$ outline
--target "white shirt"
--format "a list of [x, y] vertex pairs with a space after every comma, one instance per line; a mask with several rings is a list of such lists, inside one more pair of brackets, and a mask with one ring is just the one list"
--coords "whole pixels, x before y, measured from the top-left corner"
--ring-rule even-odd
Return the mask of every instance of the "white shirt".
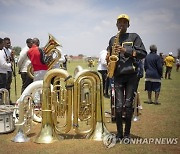
[[[10, 63], [11, 65], [10, 60], [12, 50], [8, 48], [8, 49], [4, 47], [3, 50], [4, 48], [4, 52], [6, 52], [5, 57], [7, 55], [6, 59], [8, 59], [7, 63]], [[9, 70], [6, 70], [12, 72], [12, 71], [11, 67], [7, 69]]]
[[28, 57], [27, 54], [27, 53], [29, 49], [29, 48], [30, 47], [26, 46], [21, 50], [20, 54], [19, 59], [17, 64], [20, 71], [21, 72], [27, 72], [27, 68], [28, 66], [31, 62]]
[[102, 50], [99, 54], [99, 58], [98, 63], [97, 70], [107, 70], [107, 61], [106, 60], [107, 50]]
[[0, 51], [0, 73], [7, 73], [8, 70], [11, 70], [11, 63], [7, 63], [6, 58], [6, 56], [3, 49], [1, 50]]
[[180, 60], [178, 59], [176, 59], [176, 64], [180, 64]]

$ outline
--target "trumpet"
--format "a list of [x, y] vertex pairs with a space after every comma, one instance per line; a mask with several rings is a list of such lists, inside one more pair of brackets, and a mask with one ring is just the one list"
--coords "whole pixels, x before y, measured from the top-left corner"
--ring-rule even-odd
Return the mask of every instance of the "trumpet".
[[[59, 51], [56, 47], [58, 46], [62, 46], [50, 33], [49, 35], [49, 39], [43, 50], [45, 53], [46, 57], [50, 57], [50, 61], [49, 59], [47, 66], [48, 64], [48, 70], [50, 70], [52, 68], [54, 64], [58, 62], [61, 57], [60, 49]], [[27, 68], [27, 72], [30, 77], [33, 78], [34, 78], [33, 71], [34, 71], [32, 65], [33, 64], [29, 64]]]

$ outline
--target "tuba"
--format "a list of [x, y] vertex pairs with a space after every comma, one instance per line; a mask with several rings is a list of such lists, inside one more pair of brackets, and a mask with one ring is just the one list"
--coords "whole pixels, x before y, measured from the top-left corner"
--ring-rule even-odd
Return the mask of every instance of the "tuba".
[[[61, 57], [61, 55], [60, 50], [59, 50], [55, 47], [60, 46], [61, 46], [57, 40], [50, 34], [49, 35], [49, 40], [48, 42], [43, 49], [43, 52], [44, 50], [46, 56], [51, 58], [50, 59], [50, 60], [47, 65], [48, 65], [48, 70], [50, 70], [53, 66], [54, 64], [58, 62]], [[27, 68], [27, 72], [30, 77], [33, 78], [34, 78], [33, 71], [33, 69], [32, 64], [29, 64]]]
[[[43, 85], [43, 89], [42, 100], [43, 98], [42, 107], [42, 123], [41, 130], [37, 137], [35, 141], [37, 143], [51, 143], [63, 138], [57, 134], [67, 133], [71, 130], [72, 126], [76, 134], [85, 135], [87, 138], [99, 141], [102, 141], [103, 137], [109, 134], [104, 123], [104, 115], [102, 87], [102, 80], [99, 74], [95, 71], [83, 70], [79, 67], [74, 78], [74, 79], [70, 76], [66, 70], [60, 69], [54, 69], [47, 72], [44, 78]], [[50, 85], [53, 78], [53, 88], [50, 88]]]
[[[39, 134], [35, 140], [36, 143], [51, 143], [63, 137], [57, 136], [57, 132], [60, 133], [64, 132], [65, 133], [70, 131], [72, 124], [72, 104], [73, 84], [73, 80], [66, 70], [60, 69], [54, 69], [47, 72], [44, 78], [43, 84], [42, 99], [43, 100], [42, 105], [42, 123], [41, 130]], [[54, 88], [50, 89], [51, 81], [54, 77], [53, 87]], [[66, 118], [64, 123], [60, 123], [60, 122], [62, 118]]]
[[[15, 110], [14, 111], [15, 122], [18, 122], [17, 116], [15, 115], [19, 114], [18, 111], [19, 113], [20, 104], [23, 103], [25, 95], [26, 96], [31, 96], [35, 105], [40, 104], [41, 104], [40, 96], [41, 96], [43, 84], [43, 80], [38, 80], [40, 81], [35, 81], [26, 87], [26, 88], [23, 92], [19, 99], [16, 102], [17, 109]], [[36, 114], [33, 110], [33, 121], [37, 122], [41, 122], [42, 121], [41, 114], [40, 116], [37, 112]]]
[[[98, 141], [102, 141], [103, 137], [110, 133], [108, 131], [106, 128], [104, 121], [104, 105], [103, 98], [102, 81], [101, 77], [97, 72], [93, 71], [86, 70], [82, 70], [76, 74], [74, 82], [74, 91], [73, 118], [73, 125], [74, 129], [77, 134], [87, 135], [86, 139], [87, 138]], [[89, 128], [83, 129], [83, 125], [81, 124], [84, 122], [89, 123]]]
[[118, 55], [119, 54], [115, 52], [115, 46], [119, 44], [119, 39], [121, 31], [121, 30], [117, 32], [119, 33], [116, 34], [112, 48], [112, 51], [111, 56], [110, 54], [108, 61], [107, 59], [108, 63], [108, 67], [107, 70], [108, 68], [108, 72], [107, 76], [110, 78], [112, 78], [113, 77], [116, 66], [117, 61], [119, 60]]

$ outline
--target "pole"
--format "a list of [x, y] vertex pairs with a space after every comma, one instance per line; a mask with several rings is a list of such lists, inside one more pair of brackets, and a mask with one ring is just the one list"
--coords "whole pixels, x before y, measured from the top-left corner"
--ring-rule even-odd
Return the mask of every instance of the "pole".
[[15, 66], [16, 68], [15, 64], [15, 60], [13, 58], [14, 70], [14, 72], [12, 68], [15, 84], [15, 97], [17, 101], [17, 91], [16, 78], [16, 70]]

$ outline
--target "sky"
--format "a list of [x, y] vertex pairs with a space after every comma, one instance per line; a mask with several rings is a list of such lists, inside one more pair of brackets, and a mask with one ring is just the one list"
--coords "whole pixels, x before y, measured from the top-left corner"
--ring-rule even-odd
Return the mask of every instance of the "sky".
[[80, 54], [88, 56], [98, 56], [99, 52], [107, 48], [110, 38], [117, 33], [116, 21], [118, 14], [125, 13], [130, 16], [130, 27], [128, 28], [128, 32], [134, 32], [140, 35], [140, 36], [149, 54], [149, 47], [152, 43], [156, 45], [159, 53], [169, 54], [168, 53], [173, 51], [173, 56], [177, 56], [177, 51], [180, 47], [180, 4], [179, 0], [104, 0], [0, 0], [0, 38], [10, 37], [12, 46], [20, 46], [22, 49], [26, 44], [25, 42], [27, 38], [32, 38], [36, 37], [40, 39], [41, 47], [45, 46], [48, 41], [48, 34], [51, 33], [62, 46], [62, 50], [64, 54], [72, 55], [76, 56]]

